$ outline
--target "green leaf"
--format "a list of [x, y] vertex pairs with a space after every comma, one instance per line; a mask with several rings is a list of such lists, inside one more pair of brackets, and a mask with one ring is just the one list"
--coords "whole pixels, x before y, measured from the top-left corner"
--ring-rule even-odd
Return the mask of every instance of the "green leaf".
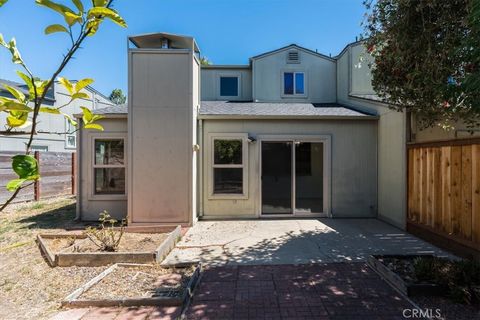
[[87, 124], [83, 127], [86, 129], [93, 129], [101, 131], [104, 131], [103, 125], [102, 127], [100, 124], [90, 123], [91, 124]]
[[86, 79], [79, 80], [75, 85], [75, 91], [78, 92], [82, 90], [84, 88], [88, 86], [92, 83], [94, 82], [94, 80], [89, 78], [84, 78]]
[[79, 99], [88, 99], [89, 97], [90, 96], [86, 93], [82, 92], [78, 92], [76, 93], [71, 96], [72, 100]]
[[22, 78], [22, 79], [29, 89], [30, 92], [33, 92], [33, 84], [31, 78], [29, 76], [22, 72], [17, 70], [16, 72], [19, 77]]
[[90, 19], [95, 17], [96, 18], [102, 18], [104, 17], [109, 19], [115, 23], [123, 27], [127, 27], [127, 25], [123, 18], [114, 10], [109, 8], [99, 7], [94, 7], [89, 10], [88, 14], [88, 18]]
[[81, 108], [83, 112], [83, 116], [82, 118], [85, 124], [87, 124], [91, 122], [93, 117], [93, 115], [91, 111], [88, 108], [84, 107], [79, 107]]
[[64, 32], [69, 33], [68, 29], [64, 26], [59, 24], [52, 24], [54, 25], [49, 25], [45, 30], [45, 34], [50, 34], [58, 32]]
[[4, 104], [7, 110], [16, 111], [30, 112], [34, 110], [25, 104], [13, 101], [8, 101], [4, 103]]
[[65, 19], [65, 20], [69, 26], [73, 26], [74, 24], [78, 22], [80, 23], [83, 21], [82, 17], [83, 16], [78, 14], [67, 12], [66, 11], [64, 15]]
[[22, 92], [15, 88], [5, 84], [3, 86], [18, 100], [22, 102], [25, 101], [25, 96]]
[[67, 90], [70, 94], [70, 95], [74, 94], [74, 88], [72, 83], [67, 79], [63, 77], [60, 77], [58, 80]]
[[39, 170], [37, 160], [33, 156], [29, 155], [16, 155], [11, 159], [13, 159], [12, 163], [12, 167], [15, 172], [19, 177], [20, 179], [35, 180], [39, 179]]
[[77, 123], [70, 115], [63, 113], [62, 113], [63, 115], [68, 121], [72, 126], [77, 127], [78, 124]]
[[7, 47], [7, 44], [4, 39], [2, 34], [0, 32], [0, 45], [5, 46], [3, 47]]
[[28, 113], [24, 112], [16, 111], [10, 111], [9, 116], [7, 116], [7, 125], [12, 128], [17, 127], [25, 127], [29, 125], [28, 117]]
[[93, 115], [91, 122], [93, 123], [94, 122], [102, 119], [106, 117], [102, 115]]
[[60, 109], [49, 107], [40, 107], [39, 112], [54, 114], [63, 114], [58, 110]]
[[12, 62], [15, 64], [19, 64], [23, 63], [23, 61], [19, 52], [16, 46], [16, 42], [15, 38], [12, 38], [8, 44], [8, 47], [12, 55]]
[[81, 17], [74, 13], [74, 11], [65, 5], [59, 4], [49, 0], [35, 0], [38, 5], [44, 6], [50, 9], [55, 11], [63, 16], [68, 25], [71, 26], [80, 19], [79, 21], [81, 21]]
[[79, 11], [79, 13], [83, 13], [84, 12], [84, 8], [83, 4], [81, 0], [72, 0], [72, 1]]
[[0, 7], [1, 7], [9, 0], [0, 0]]
[[107, 0], [93, 0], [93, 3], [95, 7], [105, 7], [107, 3]]
[[87, 22], [86, 30], [88, 30], [88, 36], [92, 36], [96, 34], [100, 25], [101, 21], [96, 19], [94, 19]]
[[6, 188], [8, 191], [13, 192], [20, 188], [23, 183], [27, 181], [27, 179], [15, 179], [11, 180], [7, 183]]

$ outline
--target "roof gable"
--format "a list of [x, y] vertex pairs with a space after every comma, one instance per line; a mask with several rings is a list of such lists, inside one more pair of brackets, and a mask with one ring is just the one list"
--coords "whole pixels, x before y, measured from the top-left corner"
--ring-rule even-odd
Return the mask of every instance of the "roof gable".
[[290, 45], [271, 51], [260, 54], [250, 58], [251, 61], [261, 59], [266, 57], [272, 55], [285, 51], [293, 49], [293, 48], [312, 55], [331, 61], [335, 61], [335, 59], [326, 55], [317, 52], [298, 45], [296, 44], [290, 44]]

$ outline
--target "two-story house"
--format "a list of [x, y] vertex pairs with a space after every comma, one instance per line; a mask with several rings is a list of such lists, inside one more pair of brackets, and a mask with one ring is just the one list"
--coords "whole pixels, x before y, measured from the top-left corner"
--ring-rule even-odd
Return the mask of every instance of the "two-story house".
[[294, 44], [249, 58], [249, 65], [220, 65], [200, 66], [198, 45], [193, 38], [163, 33], [129, 37], [128, 105], [95, 110], [107, 118], [100, 120], [106, 131], [98, 132], [81, 129], [78, 134], [79, 167], [77, 217], [86, 220], [95, 220], [104, 208], [117, 217], [128, 217], [129, 223], [135, 225], [190, 225], [199, 219], [294, 217], [377, 217], [403, 228], [405, 223], [405, 116], [377, 100], [371, 87], [368, 58], [361, 42], [349, 44], [338, 56], [330, 57]]
[[[76, 130], [63, 116], [44, 113], [40, 113], [38, 119], [38, 126], [37, 128], [40, 133], [36, 134], [32, 146], [32, 150], [37, 151], [75, 152], [76, 148]], [[62, 112], [71, 115], [81, 112], [80, 106], [84, 106], [93, 110], [100, 109], [115, 105], [108, 98], [89, 85], [82, 92], [87, 94], [89, 98], [73, 100], [73, 102], [62, 108]], [[47, 94], [44, 103], [46, 106], [57, 107], [63, 106], [70, 101], [70, 97], [67, 91], [60, 83], [56, 82]], [[0, 151], [24, 151], [29, 137], [26, 135], [0, 135]], [[28, 89], [25, 84], [2, 79], [0, 79], [0, 96], [9, 98], [13, 98], [9, 91], [4, 88], [3, 84], [11, 86], [28, 96]], [[0, 123], [6, 124], [6, 113], [0, 113]], [[28, 128], [20, 130], [28, 130]]]

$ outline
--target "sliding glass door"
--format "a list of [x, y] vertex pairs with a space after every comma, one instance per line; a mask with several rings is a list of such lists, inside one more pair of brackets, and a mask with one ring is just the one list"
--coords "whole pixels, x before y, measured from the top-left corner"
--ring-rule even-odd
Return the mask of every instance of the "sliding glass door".
[[286, 140], [288, 141], [261, 141], [261, 201], [262, 215], [320, 215], [325, 212], [324, 189], [325, 172], [324, 174], [325, 144], [321, 142]]

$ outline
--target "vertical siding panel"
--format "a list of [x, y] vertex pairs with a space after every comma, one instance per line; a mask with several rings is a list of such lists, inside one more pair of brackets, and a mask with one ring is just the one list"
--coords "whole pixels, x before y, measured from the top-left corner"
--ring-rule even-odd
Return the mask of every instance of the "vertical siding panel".
[[453, 146], [451, 152], [451, 162], [452, 166], [451, 171], [451, 188], [452, 202], [451, 207], [452, 229], [452, 233], [455, 235], [460, 234], [460, 220], [462, 208], [461, 189], [461, 179], [462, 151], [460, 146]]
[[471, 162], [472, 154], [472, 145], [462, 146], [462, 164], [461, 183], [462, 187], [461, 192], [461, 199], [462, 203], [460, 223], [461, 233], [462, 236], [470, 240], [472, 235], [472, 160]]
[[451, 177], [451, 147], [442, 147], [442, 184], [442, 230], [448, 233], [452, 233], [452, 228], [451, 213], [452, 207], [451, 184], [452, 186]]
[[480, 145], [473, 145], [472, 148], [472, 239], [475, 243], [480, 244]]
[[433, 216], [433, 226], [437, 229], [441, 228], [442, 224], [442, 199], [441, 195], [442, 191], [442, 181], [443, 179], [441, 169], [441, 148], [438, 147], [434, 149], [434, 178], [433, 185], [434, 183]]

